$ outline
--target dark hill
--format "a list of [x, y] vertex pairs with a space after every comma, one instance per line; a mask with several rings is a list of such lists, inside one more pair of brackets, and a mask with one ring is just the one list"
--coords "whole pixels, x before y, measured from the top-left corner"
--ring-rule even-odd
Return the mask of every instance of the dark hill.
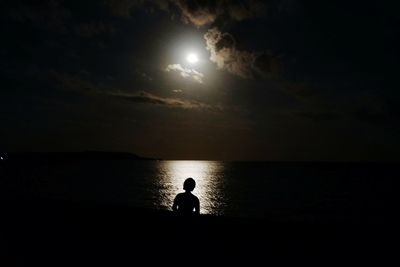
[[85, 151], [81, 152], [17, 152], [3, 153], [5, 158], [8, 160], [151, 160], [150, 158], [146, 158], [132, 153], [126, 152], [118, 152], [96, 151]]

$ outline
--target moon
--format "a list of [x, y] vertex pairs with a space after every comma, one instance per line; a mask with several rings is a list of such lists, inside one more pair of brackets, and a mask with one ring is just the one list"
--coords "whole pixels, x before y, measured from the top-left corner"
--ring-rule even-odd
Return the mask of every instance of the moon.
[[198, 54], [193, 53], [189, 53], [186, 57], [186, 59], [189, 63], [194, 64], [198, 62], [199, 60], [199, 59], [197, 55]]

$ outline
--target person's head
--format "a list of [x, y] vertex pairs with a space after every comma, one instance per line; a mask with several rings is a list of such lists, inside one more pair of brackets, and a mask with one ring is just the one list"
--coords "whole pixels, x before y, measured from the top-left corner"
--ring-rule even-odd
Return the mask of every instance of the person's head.
[[196, 185], [196, 183], [194, 179], [192, 178], [188, 178], [184, 181], [183, 188], [186, 191], [193, 191]]

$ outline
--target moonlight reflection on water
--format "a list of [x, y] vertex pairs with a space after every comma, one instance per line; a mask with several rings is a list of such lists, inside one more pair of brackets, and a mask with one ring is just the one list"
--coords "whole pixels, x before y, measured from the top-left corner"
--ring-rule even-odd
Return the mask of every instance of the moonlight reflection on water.
[[223, 163], [210, 161], [162, 161], [159, 166], [159, 180], [159, 198], [157, 198], [158, 203], [154, 203], [157, 205], [167, 209], [171, 209], [174, 198], [179, 192], [183, 192], [183, 183], [186, 178], [191, 177], [195, 179], [196, 183], [196, 187], [193, 192], [200, 200], [200, 212], [203, 214], [223, 214], [223, 212], [226, 202], [224, 191]]

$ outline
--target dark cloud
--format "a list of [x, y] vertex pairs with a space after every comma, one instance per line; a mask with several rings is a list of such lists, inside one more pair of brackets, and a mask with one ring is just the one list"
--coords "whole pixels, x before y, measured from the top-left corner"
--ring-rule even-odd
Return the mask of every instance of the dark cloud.
[[144, 6], [155, 7], [162, 10], [169, 11], [169, 4], [170, 6], [169, 0], [105, 0], [104, 5], [108, 8], [113, 16], [124, 18], [129, 18], [131, 15], [132, 10], [138, 7]]
[[256, 54], [252, 67], [258, 75], [264, 76], [270, 78], [279, 78], [281, 77], [284, 70], [284, 66], [283, 61], [279, 56], [277, 56], [270, 52], [266, 53], [260, 53]]
[[262, 17], [266, 12], [267, 7], [265, 1], [258, 1], [252, 0], [254, 1], [238, 1], [235, 3], [231, 4], [228, 10], [229, 12], [230, 17], [235, 20], [240, 21], [247, 19]]
[[112, 15], [124, 18], [130, 18], [132, 10], [138, 7], [144, 7], [157, 8], [172, 13], [178, 12], [180, 15], [183, 22], [192, 24], [198, 27], [209, 25], [221, 18], [239, 21], [263, 16], [266, 10], [266, 5], [264, 1], [254, 0], [221, 0], [217, 1], [211, 0], [107, 0], [103, 3], [111, 10]]
[[262, 1], [253, 0], [243, 1], [234, 1], [222, 0], [218, 1], [210, 0], [171, 0], [170, 2], [179, 8], [183, 22], [191, 23], [199, 27], [212, 24], [214, 22], [219, 18], [223, 17], [239, 21], [262, 16], [266, 8], [265, 3]]
[[134, 94], [122, 93], [113, 93], [109, 95], [135, 103], [149, 104], [163, 106], [170, 108], [191, 109], [212, 110], [219, 109], [210, 105], [198, 101], [192, 100], [187, 100], [176, 98], [167, 98], [154, 95], [144, 91], [139, 92]]
[[217, 1], [191, 1], [177, 0], [172, 2], [180, 9], [181, 13], [182, 20], [186, 23], [191, 23], [197, 26], [202, 26], [213, 23], [220, 14], [221, 11], [219, 7], [222, 4]]
[[275, 56], [270, 53], [255, 53], [237, 49], [234, 37], [228, 33], [223, 33], [215, 27], [208, 30], [204, 36], [207, 45], [207, 49], [211, 52], [210, 60], [216, 63], [219, 69], [224, 69], [231, 73], [239, 76], [243, 78], [253, 78], [261, 76], [273, 78], [277, 76], [282, 69], [282, 64], [277, 56]]
[[131, 9], [142, 4], [142, 1], [132, 0], [105, 0], [104, 2], [105, 6], [109, 8], [112, 15], [119, 17], [123, 17], [126, 18], [130, 17], [131, 11]]

